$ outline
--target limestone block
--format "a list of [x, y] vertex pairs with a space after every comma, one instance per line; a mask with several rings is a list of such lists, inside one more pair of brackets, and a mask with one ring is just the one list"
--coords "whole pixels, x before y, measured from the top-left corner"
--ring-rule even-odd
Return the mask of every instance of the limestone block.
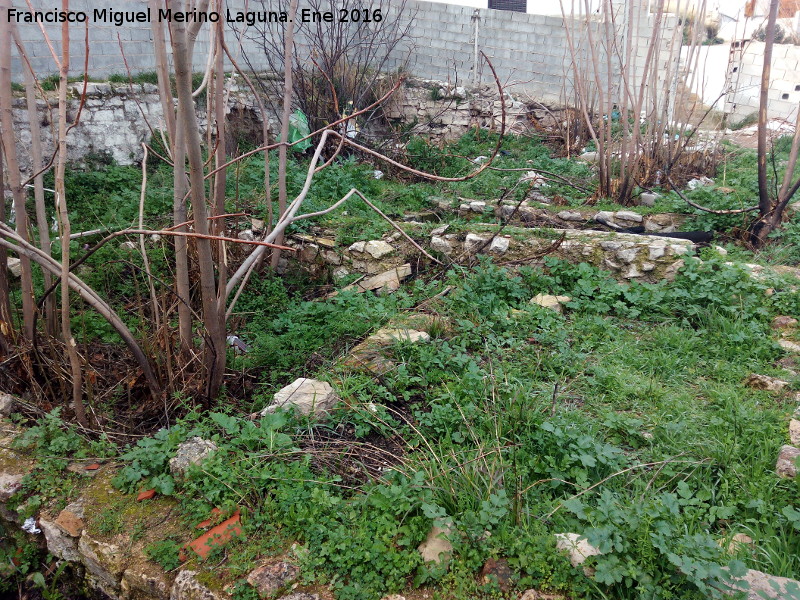
[[788, 382], [780, 379], [759, 374], [752, 373], [748, 376], [744, 382], [746, 386], [755, 389], [775, 392], [779, 392], [785, 388], [788, 384]]
[[418, 550], [424, 562], [430, 562], [439, 563], [448, 561], [453, 552], [453, 547], [447, 537], [452, 532], [448, 529], [444, 529], [434, 525], [429, 532], [425, 540], [419, 545]]
[[800, 590], [800, 582], [788, 578], [769, 575], [760, 571], [749, 569], [742, 579], [737, 579], [736, 582], [742, 582], [738, 585], [734, 584], [732, 591], [736, 590], [746, 592], [746, 600], [777, 600], [797, 597]]
[[614, 214], [616, 219], [626, 221], [640, 223], [643, 221], [643, 216], [639, 214], [632, 211], [618, 211]]
[[509, 250], [510, 244], [510, 238], [504, 237], [496, 236], [492, 241], [489, 248], [489, 252], [499, 254], [503, 254]]
[[168, 600], [170, 596], [170, 577], [159, 568], [146, 564], [132, 566], [126, 569], [122, 575], [120, 584], [121, 600]]
[[9, 256], [7, 259], [7, 267], [10, 274], [15, 278], [19, 278], [21, 275], [21, 262], [19, 258]]
[[583, 221], [584, 219], [583, 215], [579, 212], [575, 211], [565, 211], [567, 210], [558, 212], [556, 216], [560, 219], [566, 221]]
[[389, 244], [381, 240], [374, 240], [366, 242], [363, 250], [375, 259], [380, 259], [394, 252], [396, 250]]
[[800, 456], [800, 449], [789, 445], [785, 445], [781, 447], [778, 459], [776, 465], [776, 472], [780, 477], [793, 478], [797, 475], [796, 459]]
[[794, 418], [789, 421], [789, 435], [790, 441], [793, 446], [800, 446], [800, 420]]
[[781, 330], [785, 330], [794, 328], [798, 325], [798, 320], [789, 316], [785, 316], [781, 315], [774, 318], [771, 325], [773, 329]]
[[256, 589], [260, 597], [265, 598], [271, 598], [298, 578], [300, 570], [296, 565], [283, 561], [263, 565], [258, 567], [249, 573], [247, 577], [247, 582]]
[[657, 260], [665, 255], [666, 248], [666, 244], [654, 244], [649, 246], [648, 250], [649, 260], [653, 261]]
[[444, 253], [445, 254], [449, 254], [453, 250], [452, 246], [449, 241], [441, 237], [437, 236], [433, 236], [431, 239], [430, 245], [433, 250]]
[[563, 313], [563, 305], [571, 301], [570, 297], [566, 296], [539, 294], [531, 300], [531, 303], [547, 308], [551, 309], [559, 313]]
[[7, 417], [14, 411], [16, 403], [14, 396], [4, 392], [0, 392], [0, 417]]
[[260, 413], [264, 415], [273, 412], [277, 409], [294, 407], [300, 413], [306, 415], [325, 415], [340, 400], [329, 383], [309, 378], [298, 378], [294, 382], [283, 388], [274, 395], [273, 402]]
[[232, 597], [224, 592], [212, 590], [201, 583], [197, 580], [197, 571], [184, 570], [179, 572], [172, 586], [170, 596], [170, 600], [228, 600]]
[[410, 329], [390, 328], [385, 328], [379, 330], [366, 340], [379, 344], [390, 343], [396, 341], [407, 341], [412, 343], [430, 341], [430, 336], [427, 332]]
[[0, 473], [0, 503], [3, 503], [7, 501], [22, 488], [22, 482], [24, 475], [20, 474]]
[[657, 194], [648, 192], [644, 192], [639, 196], [638, 201], [638, 205], [650, 207], [654, 206], [655, 202], [660, 196]]
[[348, 250], [352, 252], [356, 252], [363, 253], [367, 242], [363, 241], [358, 241], [349, 246]]
[[113, 597], [119, 588], [121, 576], [126, 566], [126, 558], [122, 549], [117, 545], [103, 542], [94, 539], [84, 532], [78, 542], [78, 552], [80, 556], [80, 561], [86, 568], [90, 585]]
[[472, 233], [467, 233], [464, 244], [465, 251], [469, 252], [473, 252], [484, 245], [487, 239]]
[[38, 525], [44, 534], [48, 552], [54, 556], [61, 559], [72, 562], [80, 562], [80, 554], [78, 550], [78, 539], [72, 537], [54, 522], [44, 516], [40, 516], [38, 520]]
[[218, 448], [214, 442], [195, 436], [185, 441], [179, 445], [175, 457], [171, 458], [169, 462], [170, 472], [174, 475], [181, 475], [185, 473], [191, 465], [196, 465], [201, 463], [212, 453]]
[[632, 247], [628, 248], [622, 248], [616, 252], [616, 257], [624, 263], [632, 263], [635, 259], [637, 255], [639, 248], [637, 247]]
[[[573, 567], [577, 567], [581, 565], [590, 557], [602, 554], [600, 550], [592, 545], [583, 537], [578, 534], [572, 533], [563, 533], [561, 534], [556, 534], [556, 546], [558, 550], [566, 552]], [[584, 567], [584, 573], [590, 577], [594, 574], [594, 570], [588, 567]]]
[[800, 344], [787, 340], [782, 339], [778, 341], [779, 346], [787, 352], [800, 353]]

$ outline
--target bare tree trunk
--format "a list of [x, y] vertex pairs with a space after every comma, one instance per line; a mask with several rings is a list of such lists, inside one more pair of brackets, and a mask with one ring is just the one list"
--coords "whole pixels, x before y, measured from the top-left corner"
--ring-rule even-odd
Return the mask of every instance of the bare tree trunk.
[[[283, 215], [286, 209], [287, 201], [286, 175], [288, 155], [287, 147], [293, 90], [294, 37], [294, 20], [297, 12], [298, 0], [290, 0], [288, 15], [289, 22], [286, 26], [284, 44], [284, 89], [280, 139], [283, 144], [279, 148], [278, 185], [279, 214]], [[272, 254], [271, 267], [277, 268], [280, 257], [280, 251], [276, 250]], [[283, 234], [276, 239], [277, 244], [283, 244]]]
[[[186, 142], [187, 155], [189, 162], [190, 196], [194, 220], [194, 229], [199, 234], [209, 236], [209, 224], [205, 193], [201, 140], [192, 95], [192, 78], [189, 33], [183, 23], [173, 21], [171, 25], [172, 47], [178, 103], [177, 127], [182, 129]], [[214, 398], [220, 389], [225, 369], [225, 325], [220, 322], [211, 243], [208, 239], [198, 238], [196, 242], [198, 253], [203, 321], [208, 333], [204, 351], [204, 362], [206, 373], [206, 393], [209, 398]], [[167, 5], [176, 3], [168, 0]]]
[[[7, 166], [8, 182], [12, 192], [15, 217], [16, 230], [25, 240], [29, 239], [29, 225], [26, 211], [24, 190], [17, 155], [13, 126], [11, 72], [11, 36], [4, 32], [0, 39], [0, 133]], [[23, 331], [25, 339], [32, 340], [34, 335], [35, 312], [31, 266], [30, 259], [21, 255], [21, 285], [23, 316]], [[11, 4], [11, 0], [0, 0], [0, 13], [6, 13]]]
[[[227, 101], [225, 86], [224, 57], [224, 24], [221, 20], [217, 24], [214, 74], [215, 78], [214, 97], [214, 120], [216, 127], [216, 138], [215, 167], [219, 168], [227, 162], [226, 142], [226, 123]], [[225, 293], [227, 278], [227, 249], [225, 241], [219, 241], [218, 246], [217, 277], [218, 277], [217, 312], [216, 317], [225, 338], [226, 306], [226, 298]], [[222, 168], [214, 176], [214, 202], [212, 206], [216, 216], [225, 214], [226, 184], [227, 169]], [[221, 356], [216, 357], [222, 362], [216, 368], [221, 369], [220, 378], [224, 376], [226, 344], [227, 340], [223, 339], [224, 346], [217, 351]], [[226, 227], [224, 218], [214, 219], [216, 235], [224, 236]], [[218, 10], [225, 13], [224, 0], [219, 0]]]
[[[70, 267], [70, 241], [71, 227], [66, 204], [65, 173], [67, 154], [66, 136], [67, 132], [67, 91], [70, 59], [69, 34], [69, 22], [63, 22], [61, 30], [62, 55], [59, 70], [58, 136], [57, 140], [58, 150], [55, 178], [56, 208], [59, 221], [59, 231], [61, 246], [61, 321], [62, 335], [70, 362], [72, 378], [72, 397], [77, 421], [84, 426], [88, 425], [84, 408], [82, 394], [82, 372], [80, 359], [71, 329], [69, 273]], [[62, 9], [66, 14], [69, 10], [69, 0], [62, 0]]]
[[[11, 307], [9, 291], [9, 281], [7, 263], [8, 256], [6, 248], [0, 248], [0, 356], [6, 355], [9, 352], [13, 338], [13, 326], [11, 314]], [[4, 223], [6, 218], [5, 199], [5, 183], [3, 165], [3, 150], [2, 139], [0, 139], [0, 195], [0, 223]]]
[[[151, 25], [154, 39], [155, 61], [159, 91], [173, 166], [173, 224], [179, 226], [176, 231], [185, 232], [189, 230], [184, 224], [188, 219], [185, 199], [188, 188], [185, 171], [185, 145], [184, 136], [181, 129], [176, 127], [175, 109], [169, 75], [169, 62], [164, 34], [164, 24], [153, 18]], [[191, 356], [192, 343], [192, 316], [189, 304], [191, 295], [189, 277], [188, 238], [177, 236], [174, 241], [175, 263], [175, 283], [177, 296], [183, 300], [178, 302], [178, 335], [181, 354], [187, 359]], [[148, 0], [153, 13], [164, 4], [160, 0]]]
[[770, 9], [765, 34], [764, 60], [762, 72], [758, 121], [758, 139], [757, 156], [759, 200], [759, 221], [753, 229], [751, 242], [757, 247], [763, 245], [767, 235], [772, 228], [767, 222], [772, 211], [772, 199], [769, 192], [767, 177], [767, 125], [768, 97], [772, 56], [777, 16], [780, 5], [780, 0], [771, 0]]
[[[25, 82], [26, 102], [31, 135], [31, 168], [34, 173], [39, 173], [43, 166], [41, 140], [41, 132], [37, 106], [35, 73], [31, 69], [28, 61], [23, 61], [23, 69]], [[46, 213], [43, 182], [43, 174], [38, 174], [34, 179], [34, 195], [37, 227], [39, 236], [39, 242], [41, 249], [49, 255], [51, 251], [50, 231]], [[55, 297], [51, 295], [45, 300], [44, 309], [45, 332], [52, 336], [56, 336], [56, 316]], [[25, 51], [17, 27], [13, 26], [12, 32], [18, 51], [19, 56], [23, 58]], [[52, 277], [49, 271], [42, 269], [44, 288], [48, 289], [52, 284]]]
[[[164, 27], [162, 22], [157, 19], [151, 19], [151, 26], [153, 37], [155, 56], [155, 68], [157, 73], [159, 93], [166, 130], [170, 146], [174, 146], [175, 134], [175, 119], [173, 97], [169, 77], [169, 64], [164, 35]], [[149, 0], [149, 7], [154, 15], [162, 4], [159, 0]]]

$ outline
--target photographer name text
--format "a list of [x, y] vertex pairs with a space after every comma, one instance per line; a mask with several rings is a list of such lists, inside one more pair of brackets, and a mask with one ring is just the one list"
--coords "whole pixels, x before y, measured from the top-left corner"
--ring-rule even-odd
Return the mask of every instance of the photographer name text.
[[[41, 11], [25, 11], [14, 8], [8, 8], [5, 22], [24, 23], [95, 23], [112, 24], [118, 27], [126, 25], [156, 21], [160, 22], [193, 23], [215, 23], [222, 22], [253, 26], [258, 24], [287, 23], [292, 21], [286, 11], [233, 11], [229, 9], [223, 12], [213, 11], [178, 11], [167, 9], [131, 11], [117, 10], [111, 8], [95, 9], [90, 12], [82, 11], [67, 11], [56, 9]], [[379, 22], [383, 20], [381, 9], [361, 9], [330, 11], [316, 11], [308, 9], [299, 10], [294, 20], [303, 23], [330, 23], [339, 22], [368, 23]]]

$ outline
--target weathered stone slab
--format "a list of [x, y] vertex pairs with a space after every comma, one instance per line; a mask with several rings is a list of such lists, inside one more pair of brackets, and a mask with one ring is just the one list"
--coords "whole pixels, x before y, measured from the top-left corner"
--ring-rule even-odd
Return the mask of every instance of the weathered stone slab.
[[261, 598], [271, 598], [298, 578], [301, 570], [296, 565], [282, 561], [259, 566], [247, 575], [247, 582], [256, 589]]
[[451, 534], [450, 530], [441, 528], [437, 526], [433, 526], [429, 532], [425, 540], [419, 545], [418, 550], [424, 562], [430, 562], [439, 563], [448, 561], [453, 552], [453, 547], [447, 536]]
[[6, 502], [16, 493], [22, 488], [22, 482], [24, 475], [22, 474], [4, 473], [0, 473], [0, 502]]
[[565, 304], [571, 301], [571, 298], [567, 296], [541, 294], [537, 294], [530, 302], [555, 311], [555, 312], [562, 313]]
[[232, 596], [222, 591], [212, 590], [198, 581], [197, 577], [198, 572], [190, 570], [182, 570], [176, 577], [170, 593], [170, 600], [229, 600]]
[[745, 385], [753, 389], [777, 392], [782, 391], [788, 384], [788, 382], [774, 377], [753, 373], [748, 376], [745, 381]]
[[128, 567], [122, 575], [120, 585], [120, 596], [122, 600], [166, 600], [170, 597], [171, 577], [165, 573], [158, 567], [148, 564], [142, 564]]
[[[578, 534], [572, 533], [563, 533], [561, 534], [556, 534], [556, 548], [561, 551], [566, 552], [573, 567], [577, 567], [583, 564], [589, 557], [602, 554], [600, 550], [589, 543], [586, 538]], [[584, 573], [590, 578], [594, 573], [594, 569], [588, 567], [584, 567]]]
[[785, 445], [781, 447], [778, 459], [776, 465], [776, 472], [779, 476], [787, 478], [794, 478], [797, 474], [797, 469], [796, 462], [798, 457], [800, 457], [800, 449], [789, 445]]
[[770, 575], [756, 570], [751, 569], [741, 578], [736, 579], [734, 585], [730, 588], [731, 592], [738, 591], [746, 592], [746, 600], [780, 600], [800, 597], [800, 582], [792, 579]]
[[337, 403], [339, 399], [330, 384], [326, 382], [307, 378], [299, 378], [276, 393], [272, 403], [260, 412], [263, 416], [280, 408], [284, 409], [293, 408], [302, 414], [319, 416], [324, 415]]
[[39, 516], [38, 525], [45, 537], [48, 552], [54, 556], [70, 562], [80, 562], [81, 557], [78, 548], [78, 539], [72, 537], [67, 533], [53, 521], [44, 516]]
[[181, 475], [185, 473], [191, 465], [197, 465], [201, 463], [212, 453], [218, 449], [214, 442], [195, 436], [185, 441], [179, 445], [175, 457], [171, 458], [169, 462], [170, 472], [174, 475]]

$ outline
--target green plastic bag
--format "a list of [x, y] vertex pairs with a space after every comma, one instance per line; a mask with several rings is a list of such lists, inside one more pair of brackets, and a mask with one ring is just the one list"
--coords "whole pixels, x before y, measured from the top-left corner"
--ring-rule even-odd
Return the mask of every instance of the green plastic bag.
[[[298, 109], [290, 116], [289, 123], [288, 143], [294, 143], [308, 136], [310, 133], [307, 117], [302, 111]], [[311, 147], [311, 140], [307, 139], [290, 147], [296, 151], [303, 152]]]

